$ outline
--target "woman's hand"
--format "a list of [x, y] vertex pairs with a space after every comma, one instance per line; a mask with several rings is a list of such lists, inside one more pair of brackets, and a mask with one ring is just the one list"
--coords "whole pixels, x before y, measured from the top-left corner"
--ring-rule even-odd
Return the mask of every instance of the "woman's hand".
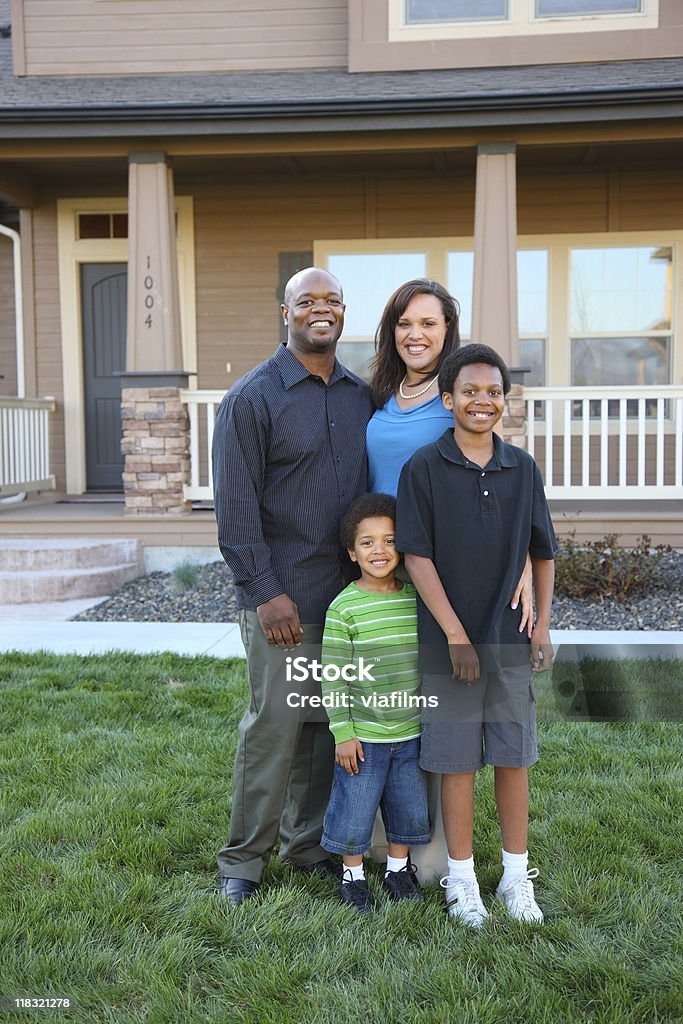
[[362, 744], [356, 737], [335, 745], [335, 762], [338, 764], [350, 775], [359, 773], [360, 768], [358, 761], [363, 762], [364, 758]]
[[525, 565], [512, 599], [511, 605], [512, 609], [516, 609], [521, 601], [521, 619], [518, 631], [523, 632], [526, 626], [527, 634], [531, 639], [534, 622], [532, 572], [532, 565], [530, 557], [527, 552]]

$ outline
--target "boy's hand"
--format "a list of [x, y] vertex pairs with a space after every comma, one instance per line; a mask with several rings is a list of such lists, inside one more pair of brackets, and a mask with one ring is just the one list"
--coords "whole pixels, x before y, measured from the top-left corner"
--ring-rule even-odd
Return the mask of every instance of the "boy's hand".
[[531, 644], [530, 661], [534, 672], [544, 672], [550, 669], [554, 652], [550, 639], [549, 629], [536, 624], [532, 633], [531, 640]]
[[348, 774], [358, 774], [360, 769], [358, 761], [364, 762], [364, 758], [362, 744], [356, 737], [336, 745], [335, 750], [335, 762], [341, 766]]
[[451, 663], [453, 667], [453, 678], [464, 682], [469, 686], [480, 677], [480, 668], [478, 656], [475, 649], [470, 643], [449, 643], [449, 652]]

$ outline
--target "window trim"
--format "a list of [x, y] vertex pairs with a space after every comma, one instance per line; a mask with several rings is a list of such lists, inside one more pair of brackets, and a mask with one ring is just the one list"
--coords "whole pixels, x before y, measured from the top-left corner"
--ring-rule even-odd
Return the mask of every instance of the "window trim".
[[643, 12], [565, 15], [535, 16], [535, 0], [509, 0], [508, 18], [496, 20], [449, 22], [430, 22], [422, 25], [405, 23], [406, 0], [386, 0], [388, 19], [388, 42], [432, 41], [521, 36], [555, 35], [601, 31], [621, 31], [659, 28], [659, 0], [643, 0]]

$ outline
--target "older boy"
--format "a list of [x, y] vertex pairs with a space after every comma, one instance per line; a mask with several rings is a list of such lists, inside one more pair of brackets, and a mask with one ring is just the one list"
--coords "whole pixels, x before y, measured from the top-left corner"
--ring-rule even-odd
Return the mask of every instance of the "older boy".
[[[513, 918], [541, 923], [544, 917], [534, 898], [532, 878], [539, 872], [528, 870], [528, 768], [537, 758], [532, 671], [546, 671], [552, 658], [549, 631], [556, 543], [538, 467], [527, 453], [502, 441], [492, 430], [502, 417], [511, 378], [502, 357], [487, 346], [470, 344], [445, 360], [438, 379], [443, 405], [453, 413], [454, 426], [436, 442], [419, 450], [404, 467], [398, 487], [397, 543], [419, 595], [418, 614], [424, 696], [438, 698], [438, 709], [423, 713], [421, 767], [442, 775], [442, 811], [448, 850], [448, 875], [443, 880], [449, 914], [476, 928], [488, 917], [480, 896], [472, 853], [475, 772], [487, 764], [494, 765], [495, 791], [503, 844], [503, 875], [496, 894]], [[520, 612], [510, 609], [510, 599], [529, 551], [532, 564], [538, 616], [530, 639], [518, 630]]]

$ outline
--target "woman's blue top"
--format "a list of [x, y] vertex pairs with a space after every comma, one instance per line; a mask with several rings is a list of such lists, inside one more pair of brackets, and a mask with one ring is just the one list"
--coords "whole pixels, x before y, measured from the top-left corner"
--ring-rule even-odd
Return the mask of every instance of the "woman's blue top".
[[453, 427], [453, 414], [443, 407], [440, 395], [428, 401], [407, 409], [400, 409], [393, 394], [384, 407], [376, 411], [368, 423], [366, 435], [369, 472], [369, 491], [376, 493], [380, 492], [396, 495], [400, 473], [403, 466], [416, 450], [437, 440], [448, 427]]

